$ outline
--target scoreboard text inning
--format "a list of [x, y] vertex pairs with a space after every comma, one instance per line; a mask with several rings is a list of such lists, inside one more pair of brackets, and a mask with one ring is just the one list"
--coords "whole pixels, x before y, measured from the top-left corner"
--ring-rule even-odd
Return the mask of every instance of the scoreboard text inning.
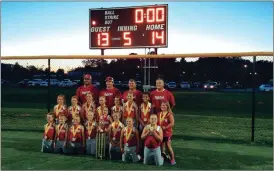
[[160, 47], [167, 47], [168, 45], [167, 41], [168, 37], [168, 5], [160, 5], [140, 6], [136, 7], [116, 8], [105, 8], [89, 9], [89, 33], [90, 49], [103, 49], [126, 48], [137, 48]]

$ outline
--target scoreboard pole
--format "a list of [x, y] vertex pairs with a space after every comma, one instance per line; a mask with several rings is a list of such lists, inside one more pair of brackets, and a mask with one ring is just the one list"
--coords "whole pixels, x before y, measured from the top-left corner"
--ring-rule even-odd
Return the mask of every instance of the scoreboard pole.
[[106, 49], [101, 49], [101, 55], [104, 56], [104, 50]]

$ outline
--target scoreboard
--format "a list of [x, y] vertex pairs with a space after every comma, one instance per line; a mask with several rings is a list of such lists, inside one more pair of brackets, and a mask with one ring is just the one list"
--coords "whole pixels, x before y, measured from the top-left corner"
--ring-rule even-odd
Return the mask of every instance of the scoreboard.
[[89, 45], [90, 49], [102, 49], [135, 48], [145, 48], [168, 47], [168, 4], [162, 4], [160, 5], [156, 5], [142, 6], [132, 7], [110, 8], [105, 8], [89, 9]]

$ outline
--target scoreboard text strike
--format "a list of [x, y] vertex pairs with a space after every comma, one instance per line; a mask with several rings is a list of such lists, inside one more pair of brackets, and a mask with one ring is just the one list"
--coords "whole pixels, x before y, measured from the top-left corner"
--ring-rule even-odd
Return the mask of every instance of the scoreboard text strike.
[[91, 9], [89, 11], [89, 21], [90, 49], [103, 49], [126, 48], [137, 48], [160, 47], [167, 47], [168, 45], [167, 41], [168, 35], [167, 28], [168, 30], [168, 5], [151, 5], [149, 6], [145, 6], [122, 8], [111, 8], [103, 9], [105, 8]]

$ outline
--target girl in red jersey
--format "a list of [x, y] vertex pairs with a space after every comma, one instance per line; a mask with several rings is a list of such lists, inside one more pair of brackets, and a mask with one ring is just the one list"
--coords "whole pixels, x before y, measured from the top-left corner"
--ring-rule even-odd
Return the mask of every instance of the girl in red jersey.
[[138, 123], [139, 117], [138, 112], [138, 108], [136, 104], [133, 100], [133, 96], [134, 96], [132, 92], [129, 92], [127, 97], [128, 101], [124, 104], [123, 109], [123, 116], [122, 120], [125, 125], [126, 125], [126, 122], [128, 117], [132, 118], [134, 123], [134, 127], [138, 128]]
[[85, 130], [86, 146], [86, 154], [91, 155], [95, 155], [96, 153], [96, 138], [97, 128], [97, 124], [94, 112], [90, 111], [89, 110], [87, 117], [87, 122], [85, 124]]
[[67, 114], [67, 108], [66, 104], [65, 95], [60, 94], [60, 95], [57, 96], [57, 105], [55, 105], [53, 110], [55, 114], [55, 119], [57, 125], [58, 123], [59, 113], [61, 112], [65, 114], [66, 116]]
[[41, 152], [48, 153], [52, 153], [53, 151], [53, 144], [55, 133], [55, 122], [54, 124], [55, 114], [53, 113], [48, 113], [47, 116], [47, 124], [44, 125], [44, 132], [42, 142], [42, 147]]
[[96, 108], [92, 93], [88, 92], [86, 95], [86, 100], [87, 100], [82, 106], [80, 114], [81, 114], [81, 123], [85, 123], [86, 119], [87, 119], [87, 115], [89, 111], [95, 112]]
[[122, 154], [122, 161], [126, 162], [130, 161], [134, 162], [138, 162], [140, 159], [141, 158], [137, 155], [139, 152], [139, 133], [135, 126], [134, 128], [133, 122], [133, 118], [129, 117], [126, 120], [127, 125], [122, 131], [120, 139], [120, 146]]
[[85, 141], [84, 128], [80, 123], [80, 116], [78, 116], [76, 115], [73, 120], [73, 124], [70, 128], [68, 134], [68, 146], [67, 153], [70, 154], [83, 154], [85, 146]]
[[[122, 113], [123, 113], [123, 107], [121, 105], [121, 100], [120, 96], [116, 96], [114, 100], [114, 104], [115, 104], [111, 109], [111, 114], [113, 114], [115, 112], [119, 112], [121, 117]], [[121, 118], [120, 116], [120, 120], [121, 122]]]
[[[149, 101], [149, 92], [144, 92], [142, 96], [143, 102], [140, 107], [140, 111], [139, 111], [140, 113], [139, 124], [140, 122], [139, 126], [139, 130], [142, 134], [144, 128], [148, 123], [149, 125], [150, 115], [152, 110], [152, 106], [150, 102]], [[142, 140], [140, 143], [140, 153], [143, 158], [144, 147], [144, 143]]]
[[158, 166], [163, 165], [164, 161], [163, 157], [161, 155], [161, 148], [160, 148], [163, 138], [163, 132], [160, 126], [157, 125], [157, 115], [155, 114], [151, 114], [150, 119], [150, 124], [146, 125], [141, 136], [141, 140], [145, 140], [144, 157], [144, 164], [151, 164], [153, 163], [157, 165]]
[[76, 96], [72, 96], [71, 99], [71, 105], [68, 109], [68, 122], [71, 126], [72, 122], [73, 118], [74, 120], [74, 116], [79, 115], [80, 115], [81, 109], [81, 108], [78, 104], [78, 97]]
[[150, 115], [152, 110], [152, 106], [150, 102], [149, 101], [150, 97], [149, 99], [149, 92], [144, 92], [142, 96], [143, 102], [140, 107], [140, 114], [139, 123], [140, 121], [139, 129], [141, 133], [143, 129], [148, 123], [149, 125]]
[[173, 130], [172, 129], [174, 125], [174, 119], [173, 114], [170, 107], [169, 102], [165, 101], [161, 103], [161, 111], [158, 115], [158, 118], [159, 124], [163, 130], [163, 142], [161, 146], [161, 150], [163, 154], [164, 152], [166, 147], [170, 156], [170, 159], [171, 165], [175, 165], [176, 164], [174, 156], [174, 152], [172, 148], [171, 143], [172, 134]]
[[109, 156], [111, 160], [121, 160], [122, 158], [120, 146], [120, 140], [121, 132], [124, 127], [124, 126], [120, 120], [119, 121], [121, 114], [119, 111], [114, 111], [113, 116], [114, 121], [109, 127], [109, 132], [108, 130], [109, 136], [108, 134], [110, 142], [109, 147]]
[[55, 129], [56, 131], [54, 145], [54, 152], [57, 153], [66, 153], [67, 139], [68, 127], [66, 114], [65, 116], [64, 113], [60, 113], [59, 116], [59, 124], [55, 126], [57, 127]]
[[99, 121], [101, 115], [102, 116], [104, 112], [104, 109], [108, 106], [106, 104], [106, 100], [105, 96], [100, 96], [99, 99], [99, 105], [96, 109], [97, 121]]

